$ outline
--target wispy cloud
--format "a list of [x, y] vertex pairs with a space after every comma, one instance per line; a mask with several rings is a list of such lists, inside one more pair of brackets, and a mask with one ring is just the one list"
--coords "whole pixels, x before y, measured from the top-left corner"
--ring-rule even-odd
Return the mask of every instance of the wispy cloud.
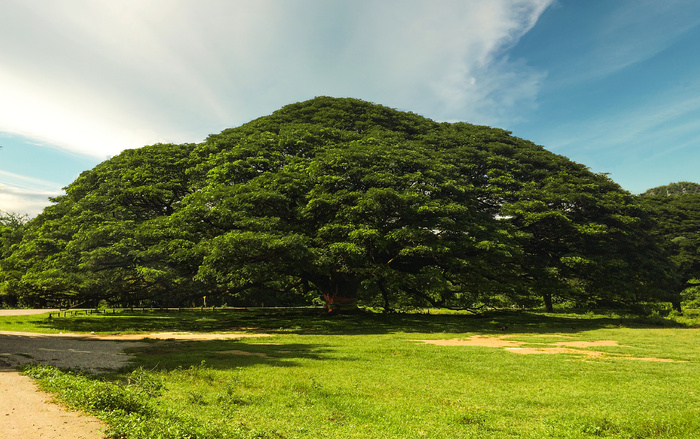
[[503, 52], [529, 30], [553, 0], [446, 0], [437, 4], [414, 0], [331, 2], [316, 0], [252, 0], [199, 2], [191, 0], [66, 0], [59, 2], [7, 0], [0, 7], [0, 48], [3, 67], [0, 77], [0, 131], [21, 135], [102, 159], [123, 149], [161, 141], [199, 141], [208, 134], [268, 113], [285, 104], [323, 94], [357, 97], [423, 113], [436, 118], [470, 120], [481, 123], [495, 123], [520, 104], [532, 105], [543, 75], [520, 60], [510, 60]]
[[600, 112], [588, 117], [575, 119], [550, 128], [538, 141], [547, 145], [550, 149], [587, 165], [597, 172], [610, 172], [613, 179], [633, 192], [641, 192], [651, 187], [682, 180], [697, 181], [697, 161], [700, 136], [697, 122], [700, 118], [700, 80], [692, 83], [666, 89], [645, 99], [633, 107], [622, 111]]
[[63, 194], [62, 190], [56, 188], [61, 187], [57, 183], [24, 176], [4, 171], [0, 171], [0, 205], [4, 211], [26, 214], [33, 216], [41, 212], [48, 203], [48, 199]]
[[[550, 131], [552, 135], [549, 145], [555, 149], [566, 148], [572, 145], [578, 145], [592, 152], [613, 151], [623, 154], [633, 154], [643, 148], [652, 148], [665, 151], [664, 139], [677, 138], [686, 135], [698, 135], [697, 122], [700, 111], [700, 80], [694, 83], [668, 89], [664, 89], [662, 93], [650, 96], [643, 102], [622, 112], [602, 112], [583, 119], [573, 120]], [[639, 142], [644, 141], [636, 147], [630, 147], [630, 142]]]
[[[576, 84], [599, 80], [610, 76], [632, 66], [645, 62], [663, 51], [700, 25], [700, 5], [694, 0], [670, 0], [662, 2], [655, 0], [604, 2], [606, 13], [582, 20], [583, 27], [575, 29], [579, 40], [575, 45], [569, 46], [570, 51], [556, 68], [562, 72], [556, 76], [556, 83], [548, 85], [558, 89]], [[578, 5], [585, 10], [595, 9], [601, 6], [587, 5]]]

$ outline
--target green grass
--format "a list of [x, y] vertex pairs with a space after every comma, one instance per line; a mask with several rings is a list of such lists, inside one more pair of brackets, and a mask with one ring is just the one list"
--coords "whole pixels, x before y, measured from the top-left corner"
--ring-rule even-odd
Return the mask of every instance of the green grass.
[[57, 333], [61, 331], [46, 325], [48, 313], [44, 314], [23, 316], [0, 316], [0, 331], [32, 332], [41, 333]]
[[25, 316], [0, 316], [0, 330], [46, 333], [73, 332], [91, 332], [108, 334], [183, 331], [206, 332], [223, 332], [235, 330], [290, 333], [369, 334], [391, 333], [399, 331], [408, 332], [431, 332], [460, 333], [466, 331], [497, 332], [506, 326], [510, 332], [516, 331], [533, 332], [554, 330], [569, 332], [622, 325], [628, 327], [700, 327], [700, 310], [687, 310], [681, 315], [674, 314], [664, 317], [658, 315], [644, 316], [612, 312], [606, 314], [582, 313], [492, 312], [481, 315], [449, 311], [432, 311], [424, 313], [387, 315], [370, 313], [343, 315], [329, 315], [318, 309], [287, 309], [212, 310], [154, 311], [149, 309], [142, 311], [122, 311], [115, 314], [98, 314], [62, 317], [47, 318], [48, 314]]
[[[273, 335], [269, 337], [189, 342], [154, 342], [136, 352], [135, 369], [101, 379], [37, 366], [26, 371], [69, 404], [92, 411], [111, 424], [113, 437], [142, 438], [619, 438], [700, 438], [700, 331], [693, 311], [670, 318], [587, 314], [495, 313], [482, 316], [406, 314], [385, 316], [372, 314], [330, 316], [310, 311], [257, 311], [145, 312], [48, 320], [35, 317], [23, 325], [43, 331], [191, 331], [214, 332], [248, 328]], [[474, 335], [504, 336], [539, 348], [558, 341], [616, 340], [620, 346], [582, 348], [607, 353], [601, 357], [571, 354], [520, 355], [502, 348], [469, 346], [435, 346], [415, 340], [468, 338]], [[632, 360], [628, 357], [668, 359], [673, 362]], [[8, 326], [0, 318], [0, 330]]]

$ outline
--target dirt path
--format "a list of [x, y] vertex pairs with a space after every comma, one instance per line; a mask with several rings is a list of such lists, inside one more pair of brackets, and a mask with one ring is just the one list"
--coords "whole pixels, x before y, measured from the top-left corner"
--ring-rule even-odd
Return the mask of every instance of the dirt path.
[[132, 342], [102, 341], [74, 335], [58, 336], [40, 334], [1, 332], [0, 337], [0, 438], [27, 439], [100, 439], [105, 437], [102, 431], [106, 426], [96, 418], [74, 411], [70, 411], [52, 402], [50, 395], [40, 391], [30, 378], [22, 375], [12, 368], [27, 363], [42, 363], [61, 367], [80, 368], [94, 373], [122, 367], [128, 364], [130, 357], [123, 353], [123, 349], [144, 343]]
[[105, 437], [102, 432], [105, 427], [99, 420], [74, 411], [69, 411], [58, 405], [51, 402], [51, 397], [38, 389], [31, 379], [6, 366], [6, 363], [0, 363], [0, 438], [27, 439], [101, 439]]
[[[11, 368], [7, 360], [0, 356], [0, 438], [27, 439], [101, 439], [105, 437], [102, 431], [106, 426], [95, 418], [84, 415], [79, 412], [71, 411], [51, 402], [51, 398], [48, 394], [41, 392], [30, 378], [19, 374], [15, 369]], [[0, 316], [21, 315], [32, 315], [44, 313], [51, 310], [0, 310]], [[16, 350], [0, 341], [0, 352]], [[19, 349], [20, 354], [26, 349]]]
[[11, 316], [30, 315], [34, 315], [46, 313], [51, 312], [56, 312], [60, 310], [56, 309], [14, 309], [8, 310], [0, 309], [0, 316]]

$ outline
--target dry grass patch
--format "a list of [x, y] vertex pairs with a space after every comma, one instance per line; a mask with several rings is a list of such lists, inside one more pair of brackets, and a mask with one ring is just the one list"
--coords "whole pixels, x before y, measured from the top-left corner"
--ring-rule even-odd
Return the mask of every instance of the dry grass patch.
[[631, 360], [647, 361], [656, 362], [684, 362], [682, 361], [678, 361], [670, 359], [657, 358], [649, 357], [623, 357], [623, 358]]
[[605, 353], [597, 351], [592, 351], [568, 348], [557, 347], [555, 348], [506, 348], [507, 351], [511, 352], [525, 355], [532, 354], [582, 354], [591, 357], [598, 358], [603, 357]]
[[[516, 341], [509, 338], [521, 337], [525, 335], [511, 334], [500, 336], [489, 336], [475, 335], [468, 339], [416, 340], [428, 344], [440, 346], [472, 346], [502, 348], [510, 352], [523, 355], [538, 354], [572, 354], [583, 355], [589, 358], [618, 358], [643, 361], [676, 362], [670, 359], [647, 357], [633, 357], [628, 355], [607, 353], [587, 349], [594, 347], [624, 347], [615, 340], [568, 341], [549, 343]], [[552, 334], [547, 334], [546, 337], [571, 337], [566, 335]], [[525, 345], [540, 345], [536, 347], [522, 347]]]
[[431, 344], [441, 346], [471, 346], [494, 347], [504, 348], [509, 347], [517, 347], [526, 344], [523, 342], [503, 339], [505, 337], [492, 337], [476, 335], [469, 339], [425, 340], [416, 340], [427, 344]]
[[243, 338], [264, 337], [268, 337], [272, 334], [252, 333], [201, 333], [179, 332], [160, 332], [158, 333], [132, 334], [96, 335], [79, 335], [83, 337], [89, 337], [104, 340], [142, 340], [146, 339], [159, 340], [183, 340], [187, 341], [210, 340], [226, 340]]
[[614, 340], [601, 340], [597, 341], [582, 341], [560, 342], [553, 343], [558, 346], [563, 346], [575, 348], [603, 347], [604, 346], [620, 346], [618, 342]]

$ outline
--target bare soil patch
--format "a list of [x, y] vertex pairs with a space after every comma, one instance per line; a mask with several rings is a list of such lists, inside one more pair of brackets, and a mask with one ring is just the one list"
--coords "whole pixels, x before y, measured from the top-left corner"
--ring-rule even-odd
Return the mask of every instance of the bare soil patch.
[[441, 346], [472, 346], [495, 347], [499, 347], [503, 348], [508, 347], [516, 347], [521, 346], [524, 342], [503, 339], [505, 337], [493, 337], [476, 335], [468, 339], [426, 340], [416, 340], [427, 344], [431, 344]]
[[[561, 334], [529, 334], [527, 335], [531, 337], [542, 338], [572, 338], [572, 336], [571, 335]], [[520, 337], [523, 335], [521, 334], [508, 334], [506, 335], [501, 335], [500, 338], [507, 338]]]
[[506, 348], [507, 351], [511, 352], [525, 355], [532, 354], [581, 354], [585, 355], [589, 357], [601, 357], [605, 355], [603, 352], [584, 350], [567, 348], [557, 347], [555, 348]]
[[0, 316], [16, 316], [31, 315], [35, 315], [47, 313], [52, 312], [57, 312], [61, 310], [55, 309], [2, 309], [0, 312]]
[[633, 360], [645, 361], [660, 362], [676, 362], [676, 360], [659, 358], [647, 357], [625, 357], [626, 359]]
[[[501, 336], [486, 336], [476, 335], [468, 339], [424, 340], [415, 340], [428, 344], [443, 346], [476, 346], [502, 348], [510, 352], [524, 355], [535, 354], [577, 354], [592, 358], [619, 358], [632, 360], [647, 361], [675, 362], [675, 360], [659, 358], [646, 357], [642, 358], [619, 354], [607, 353], [588, 349], [594, 347], [622, 346], [615, 340], [568, 341], [549, 343], [516, 341], [509, 339], [515, 337], [525, 337], [530, 335], [524, 334], [510, 334]], [[566, 335], [548, 334], [549, 337], [570, 337]]]
[[612, 346], [620, 346], [617, 341], [613, 340], [601, 340], [597, 341], [583, 341], [557, 342], [553, 344], [560, 346], [564, 346], [576, 348], [587, 348], [591, 347]]
[[112, 340], [116, 341], [139, 340], [180, 340], [187, 341], [210, 340], [221, 340], [247, 338], [264, 337], [268, 337], [272, 334], [254, 333], [199, 333], [177, 332], [163, 332], [159, 333], [137, 334], [92, 335], [88, 335], [89, 338], [93, 338], [99, 340]]
[[0, 438], [25, 439], [101, 439], [105, 437], [103, 432], [105, 425], [97, 419], [75, 411], [71, 411], [51, 402], [51, 397], [47, 394], [40, 391], [30, 378], [22, 375], [7, 366], [5, 362], [0, 362]]

